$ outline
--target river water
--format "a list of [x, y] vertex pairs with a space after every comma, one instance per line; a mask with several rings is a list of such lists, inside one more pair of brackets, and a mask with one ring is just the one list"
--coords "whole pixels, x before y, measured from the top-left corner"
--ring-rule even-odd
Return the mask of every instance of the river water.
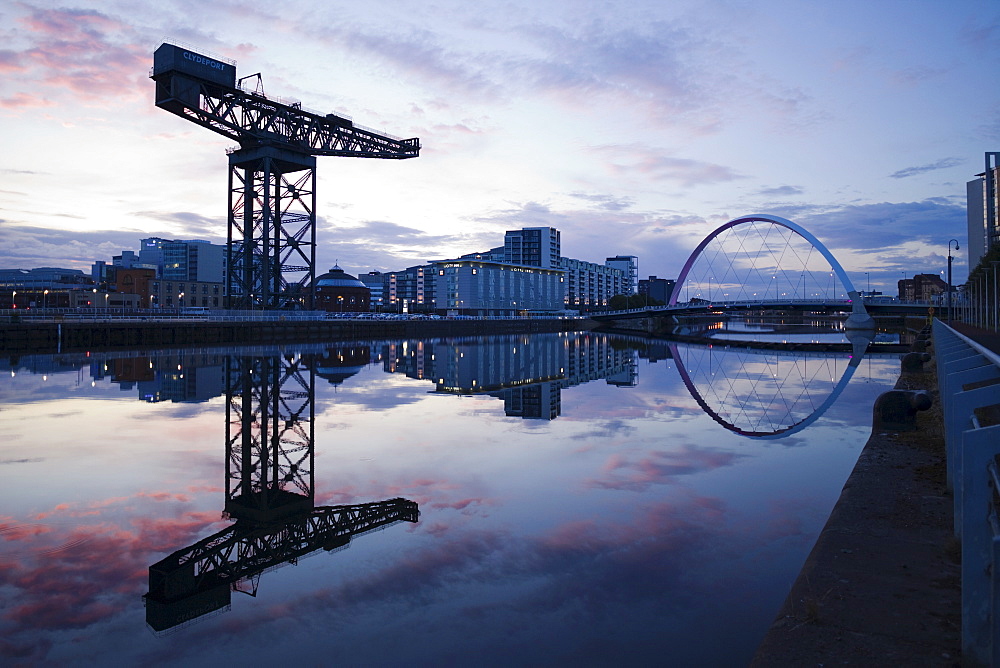
[[709, 345], [671, 345], [609, 334], [573, 333], [182, 351], [34, 356], [4, 360], [0, 374], [0, 656], [5, 664], [218, 666], [284, 663], [371, 665], [746, 665], [815, 542], [870, 432], [872, 404], [898, 377], [899, 355], [789, 352]]

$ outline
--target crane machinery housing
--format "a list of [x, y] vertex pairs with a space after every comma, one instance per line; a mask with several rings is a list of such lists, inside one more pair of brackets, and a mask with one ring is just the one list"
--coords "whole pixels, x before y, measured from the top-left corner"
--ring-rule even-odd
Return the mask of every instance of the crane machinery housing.
[[155, 49], [151, 77], [155, 83], [156, 106], [236, 141], [240, 147], [229, 151], [228, 218], [226, 292], [230, 309], [312, 307], [316, 257], [316, 156], [330, 156], [399, 159], [418, 157], [420, 148], [419, 138], [400, 139], [355, 125], [351, 119], [335, 114], [322, 114], [303, 109], [300, 103], [286, 103], [268, 98], [260, 90], [246, 91], [237, 79], [235, 62], [211, 57], [165, 42]]

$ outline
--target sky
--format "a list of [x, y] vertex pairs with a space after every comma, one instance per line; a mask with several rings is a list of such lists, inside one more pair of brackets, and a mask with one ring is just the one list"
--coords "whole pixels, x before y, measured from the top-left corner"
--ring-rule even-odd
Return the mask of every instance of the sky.
[[153, 106], [152, 53], [164, 40], [237, 62], [237, 77], [261, 73], [265, 93], [421, 143], [421, 157], [405, 160], [318, 158], [317, 274], [338, 263], [347, 272], [389, 271], [502, 245], [504, 230], [547, 225], [560, 229], [564, 256], [596, 262], [617, 254], [637, 255], [640, 276], [676, 277], [688, 256], [710, 231], [746, 214], [775, 214], [803, 226], [829, 248], [857, 284], [894, 293], [903, 275], [945, 272], [951, 238], [956, 284], [967, 275], [965, 183], [983, 171], [985, 151], [1000, 151], [1000, 92], [995, 77], [1000, 62], [1000, 3], [996, 0], [846, 0], [836, 3], [802, 0], [455, 1], [283, 2], [279, 3], [162, 1], [42, 2], [31, 0], [0, 5], [0, 268], [63, 267], [87, 270], [151, 236], [226, 242], [228, 139]]

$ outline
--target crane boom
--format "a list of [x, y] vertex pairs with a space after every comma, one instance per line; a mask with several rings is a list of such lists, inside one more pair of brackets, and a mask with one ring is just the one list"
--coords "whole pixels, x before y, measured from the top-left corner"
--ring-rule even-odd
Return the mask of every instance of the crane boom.
[[403, 521], [418, 522], [419, 506], [413, 501], [397, 498], [381, 502], [315, 508], [310, 512], [275, 523], [258, 524], [238, 521], [234, 525], [170, 555], [149, 567], [149, 592], [143, 596], [147, 611], [147, 623], [158, 633], [229, 605], [230, 595], [240, 581], [253, 578], [287, 563], [291, 563], [319, 549], [334, 550], [348, 546], [353, 537]]
[[[419, 157], [420, 143], [418, 138], [402, 139], [357, 126], [350, 120], [335, 114], [322, 115], [302, 108], [297, 104], [287, 104], [270, 99], [259, 93], [243, 91], [235, 82], [235, 67], [169, 44], [163, 44], [154, 54], [154, 66], [151, 77], [156, 83], [156, 106], [239, 142], [242, 148], [273, 146], [307, 155], [401, 159]], [[206, 61], [212, 61], [213, 65], [206, 68]]]

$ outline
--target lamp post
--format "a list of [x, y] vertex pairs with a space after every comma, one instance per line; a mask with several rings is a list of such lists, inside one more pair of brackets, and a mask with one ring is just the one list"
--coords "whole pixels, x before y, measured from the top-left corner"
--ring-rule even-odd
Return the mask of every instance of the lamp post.
[[998, 300], [998, 291], [997, 266], [1000, 262], [990, 260], [993, 270], [993, 306], [991, 310], [993, 319], [993, 327], [995, 331], [1000, 330], [1000, 300]]
[[43, 292], [43, 309], [47, 308], [47, 295], [49, 294], [49, 290], [45, 289]]
[[16, 290], [12, 292], [12, 308], [14, 309], [18, 308], [16, 306], [16, 294], [17, 294]]
[[952, 266], [953, 258], [951, 252], [952, 248], [951, 243], [955, 244], [954, 250], [959, 250], [959, 245], [957, 240], [951, 239], [948, 244], [948, 253], [947, 260], [948, 264], [947, 268], [948, 274], [948, 297], [947, 301], [948, 311], [948, 322], [950, 323], [952, 319]]

